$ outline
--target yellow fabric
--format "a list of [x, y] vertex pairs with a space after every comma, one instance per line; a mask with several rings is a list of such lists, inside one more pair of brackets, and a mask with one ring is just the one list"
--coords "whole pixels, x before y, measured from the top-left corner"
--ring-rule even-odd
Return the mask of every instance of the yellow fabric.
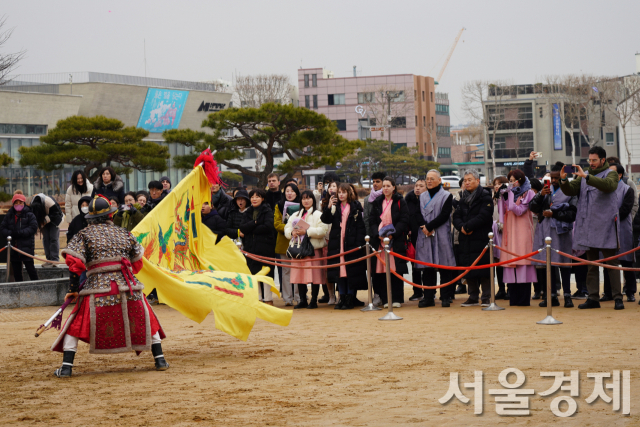
[[142, 270], [135, 276], [144, 284], [146, 294], [156, 287], [159, 300], [200, 324], [210, 311], [214, 312], [216, 328], [246, 342], [257, 317], [285, 327], [291, 320], [292, 312], [279, 309], [260, 302], [258, 298], [259, 282], [269, 285], [274, 293], [280, 295], [272, 279], [266, 276], [269, 270], [265, 267], [258, 275], [251, 275], [244, 257], [230, 238], [224, 236], [216, 246], [216, 235], [201, 222], [201, 207], [204, 202], [210, 202], [209, 183], [200, 165], [180, 182], [131, 232], [145, 249]]

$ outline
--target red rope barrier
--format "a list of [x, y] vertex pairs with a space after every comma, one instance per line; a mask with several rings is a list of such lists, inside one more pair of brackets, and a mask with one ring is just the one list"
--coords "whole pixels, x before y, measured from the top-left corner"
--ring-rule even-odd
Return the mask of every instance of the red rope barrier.
[[540, 252], [536, 251], [529, 254], [518, 257], [507, 261], [503, 261], [496, 263], [490, 264], [486, 264], [478, 266], [461, 267], [445, 266], [424, 262], [409, 258], [405, 256], [400, 255], [394, 252], [390, 252], [390, 254], [397, 258], [434, 268], [450, 270], [472, 270], [490, 268], [505, 265], [528, 258]]
[[[454, 279], [444, 284], [433, 286], [428, 286], [418, 285], [406, 279], [392, 270], [391, 272], [397, 277], [406, 283], [418, 288], [425, 289], [437, 289], [448, 286], [453, 284], [466, 275], [472, 270], [468, 269], [463, 273], [458, 276]], [[488, 247], [485, 247], [479, 257], [472, 263], [472, 267], [476, 265], [487, 251]], [[377, 257], [386, 268], [386, 265], [381, 257], [377, 253], [376, 255]]]
[[[614, 266], [606, 264], [602, 264], [594, 261], [586, 261], [582, 259], [565, 253], [557, 250], [553, 249], [555, 251], [559, 254], [568, 258], [580, 261], [584, 263], [584, 264], [593, 265], [600, 267], [606, 268], [623, 271], [640, 271], [640, 268], [634, 268]], [[609, 258], [613, 260], [613, 257]]]
[[[377, 252], [374, 252], [367, 256], [362, 257], [357, 259], [342, 263], [331, 264], [324, 266], [298, 266], [286, 265], [275, 263], [270, 262], [262, 259], [257, 258], [252, 254], [242, 251], [246, 256], [252, 259], [265, 264], [280, 267], [289, 268], [312, 269], [326, 269], [338, 267], [343, 265], [347, 265], [355, 263], [366, 259], [375, 256]], [[310, 258], [305, 261], [314, 261], [317, 259]]]
[[[250, 254], [254, 256], [252, 257], [258, 258], [264, 260], [269, 260], [279, 262], [283, 262], [302, 263], [308, 261], [306, 260], [290, 259], [286, 259], [272, 258], [254, 254]], [[362, 249], [362, 247], [358, 247], [345, 252], [330, 256], [321, 258], [314, 258], [314, 261], [321, 261], [335, 258], [343, 256], [354, 252]]]
[[0, 253], [7, 249], [7, 246], [3, 247], [0, 249]]
[[[610, 257], [598, 260], [591, 261], [597, 263], [602, 263], [608, 261], [627, 255], [636, 251], [640, 249], [640, 245], [638, 247], [632, 250]], [[579, 263], [562, 263], [552, 262], [551, 266], [568, 267], [588, 265], [588, 264], [584, 259], [578, 258], [582, 261]], [[496, 245], [494, 245], [495, 248], [510, 255], [515, 256], [519, 256]], [[542, 261], [534, 259], [529, 260], [539, 263], [546, 264], [546, 261]], [[559, 253], [557, 250], [552, 248], [552, 249]]]
[[12, 246], [11, 249], [21, 254], [33, 259], [41, 261], [47, 263], [56, 264], [60, 264], [64, 265], [67, 263], [61, 262], [53, 261], [33, 256], [22, 251]]

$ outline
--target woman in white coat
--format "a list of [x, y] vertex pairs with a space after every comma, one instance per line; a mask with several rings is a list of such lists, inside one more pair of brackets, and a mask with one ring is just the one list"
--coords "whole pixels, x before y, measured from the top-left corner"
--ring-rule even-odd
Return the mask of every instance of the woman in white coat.
[[87, 179], [85, 173], [82, 171], [78, 170], [73, 172], [71, 177], [70, 184], [66, 192], [65, 201], [65, 214], [66, 221], [70, 224], [75, 217], [79, 215], [78, 204], [81, 197], [91, 197], [93, 186]]
[[[304, 269], [298, 267], [311, 266], [325, 266], [327, 261], [317, 261], [313, 258], [323, 258], [323, 249], [326, 245], [325, 236], [328, 228], [328, 224], [324, 224], [321, 220], [321, 216], [322, 212], [316, 209], [317, 203], [314, 195], [311, 190], [307, 190], [301, 193], [301, 199], [302, 209], [291, 216], [285, 228], [285, 235], [288, 239], [297, 238], [308, 238], [313, 246], [315, 252], [314, 256], [304, 258], [305, 263], [292, 263], [290, 278], [290, 283], [298, 285], [300, 297], [300, 303], [293, 308], [307, 308], [312, 309], [317, 308], [317, 301], [320, 285], [325, 284], [327, 279], [326, 269]], [[306, 230], [295, 228], [299, 220], [303, 220], [310, 226]], [[312, 290], [311, 300], [307, 305], [307, 284], [311, 284]]]

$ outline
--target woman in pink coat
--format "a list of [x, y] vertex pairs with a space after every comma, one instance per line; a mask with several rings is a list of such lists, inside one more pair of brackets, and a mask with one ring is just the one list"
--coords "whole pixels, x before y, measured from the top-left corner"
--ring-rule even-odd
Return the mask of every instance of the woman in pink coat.
[[[529, 204], [535, 195], [528, 179], [521, 170], [514, 170], [508, 173], [509, 186], [508, 190], [501, 190], [502, 194], [499, 203], [499, 209], [503, 225], [502, 245], [506, 250], [519, 255], [524, 255], [532, 252], [534, 228], [532, 213], [529, 209]], [[531, 290], [531, 283], [537, 281], [535, 267], [528, 260], [521, 260], [504, 266], [503, 275], [503, 281], [509, 284], [510, 306], [530, 306]], [[516, 258], [502, 251], [500, 261]]]

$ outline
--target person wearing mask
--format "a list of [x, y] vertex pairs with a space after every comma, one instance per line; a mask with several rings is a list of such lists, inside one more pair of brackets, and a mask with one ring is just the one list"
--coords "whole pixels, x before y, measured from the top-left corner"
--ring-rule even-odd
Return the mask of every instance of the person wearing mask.
[[216, 240], [216, 245], [224, 237], [227, 223], [218, 213], [215, 209], [210, 206], [208, 202], [204, 202], [202, 206], [201, 213], [202, 217], [202, 223], [208, 227], [217, 237]]
[[160, 179], [160, 181], [163, 186], [163, 192], [166, 196], [167, 195], [171, 192], [172, 188], [172, 184], [169, 177], [167, 176], [162, 176]]
[[80, 213], [80, 214], [75, 217], [69, 226], [66, 234], [67, 240], [67, 245], [73, 238], [78, 232], [87, 227], [88, 223], [85, 216], [88, 212], [90, 203], [92, 198], [88, 196], [84, 196], [78, 201], [78, 205], [77, 207]]
[[101, 195], [108, 199], [114, 197], [118, 200], [118, 204], [124, 203], [124, 197], [125, 193], [123, 180], [115, 172], [111, 166], [108, 166], [101, 169], [99, 178], [95, 182], [93, 191], [91, 195], [92, 198], [97, 195]]
[[[270, 206], [265, 202], [267, 194], [263, 189], [253, 189], [249, 194], [251, 205], [244, 214], [243, 221], [239, 228], [239, 235], [243, 240], [243, 244], [244, 250], [248, 253], [270, 258], [275, 258], [275, 247], [273, 241], [273, 237], [275, 233], [274, 222], [274, 213]], [[265, 266], [269, 268], [267, 276], [273, 278], [273, 267], [250, 258], [247, 258], [247, 266], [249, 267], [251, 274], [256, 274]], [[261, 300], [270, 305], [273, 305], [272, 291], [269, 284], [259, 284], [263, 289]]]
[[[401, 255], [406, 255], [406, 242], [409, 229], [409, 210], [405, 201], [397, 191], [397, 186], [394, 179], [388, 176], [383, 179], [382, 194], [373, 201], [369, 218], [372, 246], [383, 250], [383, 240], [386, 236], [391, 239], [390, 246], [392, 251]], [[397, 276], [391, 275], [392, 296], [387, 295], [386, 286], [380, 290], [380, 298], [385, 306], [390, 303], [399, 308], [404, 301], [404, 284]], [[390, 257], [390, 269], [400, 275], [408, 274], [408, 269], [406, 261]], [[386, 267], [376, 258], [376, 275], [385, 276]], [[391, 230], [387, 233], [385, 229]]]
[[250, 199], [246, 189], [241, 189], [237, 191], [236, 190], [227, 219], [226, 228], [226, 235], [230, 238], [235, 240], [239, 238], [239, 234], [238, 233], [240, 224], [242, 224], [245, 211], [247, 210], [250, 204]]
[[[533, 246], [533, 219], [529, 204], [535, 195], [531, 188], [531, 183], [521, 170], [511, 170], [507, 176], [509, 183], [508, 189], [501, 189], [498, 201], [500, 216], [500, 222], [504, 223], [502, 241], [503, 247], [510, 252], [517, 254], [526, 254], [532, 252]], [[510, 306], [530, 306], [531, 294], [531, 283], [537, 281], [535, 267], [527, 260], [521, 260], [503, 266], [503, 281], [509, 284], [510, 296]], [[507, 261], [516, 257], [502, 251], [500, 257], [501, 261]]]
[[44, 249], [47, 260], [59, 261], [59, 254], [60, 246], [59, 241], [60, 225], [64, 220], [64, 216], [61, 208], [57, 202], [52, 198], [42, 193], [33, 196], [30, 207], [38, 222], [38, 228], [42, 236]]
[[225, 221], [229, 210], [231, 206], [232, 197], [226, 194], [219, 184], [213, 184], [211, 187], [211, 199], [212, 207], [217, 210], [218, 213]]
[[[323, 249], [326, 245], [325, 236], [329, 226], [321, 221], [322, 212], [316, 209], [317, 204], [313, 192], [306, 189], [301, 195], [302, 208], [290, 217], [285, 227], [285, 237], [289, 239], [309, 239], [314, 249], [314, 256], [304, 258], [305, 263], [293, 263], [290, 275], [290, 282], [298, 287], [300, 302], [295, 308], [301, 308], [316, 309], [320, 285], [327, 283], [327, 276], [326, 269], [305, 269], [301, 267], [310, 266], [325, 266], [327, 261], [321, 260], [317, 261], [314, 259], [323, 257]], [[311, 284], [311, 301], [307, 304], [307, 284]], [[295, 225], [300, 221], [304, 221], [309, 226], [306, 230]]]
[[[551, 169], [549, 182], [531, 201], [529, 207], [532, 213], [537, 215], [537, 224], [534, 235], [533, 248], [537, 249], [546, 247], [545, 238], [552, 237], [551, 248], [567, 253], [571, 253], [573, 244], [572, 233], [577, 211], [577, 197], [566, 196], [560, 188], [560, 171], [565, 165], [561, 162], [557, 162]], [[559, 269], [564, 295], [564, 307], [569, 308], [574, 307], [571, 296], [570, 278], [571, 274], [571, 267], [552, 267], [551, 283], [552, 295], [552, 306], [560, 306], [556, 291], [556, 277], [555, 270]], [[570, 261], [552, 250], [551, 255], [551, 262], [566, 263]], [[532, 258], [546, 262], [546, 252], [541, 252]], [[538, 306], [547, 307], [547, 300], [545, 298]], [[546, 269], [542, 269], [544, 276], [544, 285], [546, 285]], [[546, 293], [546, 286], [542, 291]]]
[[[38, 230], [38, 225], [37, 220], [30, 207], [26, 205], [26, 199], [21, 190], [16, 190], [11, 201], [12, 205], [7, 212], [0, 226], [0, 232], [6, 238], [10, 236], [12, 246], [30, 255], [34, 255], [35, 251], [35, 235]], [[15, 281], [18, 282], [23, 282], [23, 263], [31, 280], [39, 280], [37, 272], [35, 268], [33, 259], [14, 251], [11, 255], [11, 267]]]
[[[291, 182], [285, 185], [284, 192], [284, 198], [275, 206], [274, 219], [274, 226], [277, 232], [275, 247], [275, 253], [279, 259], [285, 259], [290, 240], [285, 235], [285, 225], [289, 219], [289, 215], [285, 210], [285, 203], [287, 202], [300, 204], [300, 191], [295, 183]], [[279, 267], [278, 272], [280, 280], [282, 297], [285, 302], [285, 306], [289, 306], [293, 305], [294, 295], [295, 293], [292, 287], [290, 279], [290, 268], [284, 267]]]
[[[321, 218], [322, 222], [331, 226], [328, 244], [327, 256], [339, 254], [363, 246], [366, 231], [362, 217], [362, 211], [353, 199], [350, 186], [342, 182], [338, 187], [337, 195], [332, 194], [326, 207], [323, 211]], [[329, 269], [327, 274], [336, 278], [341, 300], [334, 308], [339, 310], [354, 309], [357, 291], [367, 289], [366, 272], [366, 259], [358, 262]], [[342, 263], [360, 258], [365, 255], [364, 247], [347, 255], [332, 258], [328, 260], [328, 265]]]
[[[417, 238], [416, 253], [416, 260], [446, 266], [457, 266], [453, 250], [451, 234], [451, 220], [453, 195], [443, 188], [440, 173], [436, 170], [430, 170], [427, 174], [426, 182], [427, 190], [420, 195], [420, 213], [418, 218], [419, 222], [420, 233]], [[413, 282], [425, 286], [437, 286], [437, 270], [417, 263], [415, 269], [422, 272], [421, 282]], [[439, 289], [443, 307], [449, 307], [454, 296], [454, 284]], [[425, 289], [423, 300], [419, 302], [419, 307], [435, 307], [435, 289]], [[440, 283], [447, 283], [455, 277], [455, 271], [440, 269]]]
[[[418, 233], [421, 232], [419, 225], [422, 222], [419, 220], [421, 216], [420, 205], [420, 195], [427, 190], [425, 179], [418, 179], [414, 185], [414, 189], [408, 192], [405, 198], [409, 211], [410, 227], [410, 239], [414, 247], [417, 245]], [[420, 284], [422, 283], [422, 277], [423, 269], [418, 269], [416, 264], [414, 263], [412, 267], [412, 279], [413, 283]], [[423, 298], [423, 289], [414, 287], [413, 294], [409, 299], [409, 301], [417, 301]]]
[[[337, 302], [335, 291], [337, 283], [339, 279], [339, 269], [334, 268], [327, 270], [327, 278], [326, 285], [323, 286], [324, 297], [317, 302], [321, 303], [326, 303], [329, 305], [335, 305]], [[337, 208], [335, 203], [330, 206], [331, 202], [331, 197], [337, 197], [338, 191], [338, 182], [334, 181], [328, 184], [327, 189], [324, 193], [320, 211], [322, 214], [327, 209], [329, 209], [331, 215], [335, 214]], [[327, 231], [325, 235], [325, 244], [323, 250], [323, 257], [328, 257], [328, 244], [330, 237], [332, 225], [327, 223]], [[328, 296], [328, 298], [323, 298]]]
[[146, 201], [144, 205], [141, 209], [141, 212], [146, 216], [150, 212], [164, 199], [163, 188], [162, 184], [158, 181], [149, 181], [148, 187], [149, 191], [149, 197]]
[[280, 189], [280, 182], [279, 175], [275, 173], [270, 173], [267, 178], [268, 187], [265, 202], [272, 208], [270, 209], [275, 209], [276, 205], [280, 202], [283, 197], [283, 193]]
[[130, 192], [125, 195], [125, 204], [118, 207], [118, 210], [113, 217], [113, 221], [115, 225], [120, 226], [126, 229], [130, 232], [144, 219], [144, 214], [140, 211], [142, 207], [137, 203], [135, 201], [135, 193]]
[[[492, 230], [494, 234], [494, 244], [498, 246], [502, 246], [502, 233], [504, 224], [501, 221], [499, 211], [499, 205], [497, 202], [500, 196], [500, 188], [507, 188], [508, 180], [506, 176], [499, 176], [493, 179], [494, 201], [493, 225]], [[510, 296], [503, 280], [503, 267], [496, 267], [496, 277], [498, 285], [498, 290], [495, 295], [495, 299], [509, 299]], [[500, 258], [500, 251], [494, 248], [494, 260], [491, 262], [499, 262]]]
[[[599, 259], [600, 253], [606, 258], [614, 256], [619, 246], [618, 233], [618, 200], [616, 191], [618, 186], [618, 173], [609, 169], [609, 165], [606, 161], [606, 151], [601, 147], [592, 147], [588, 153], [589, 170], [585, 172], [580, 166], [574, 165], [574, 181], [568, 181], [567, 174], [563, 168], [560, 173], [560, 187], [564, 194], [578, 197], [577, 214], [573, 239], [573, 251], [586, 251], [587, 260], [594, 261]], [[580, 309], [600, 308], [599, 295], [599, 266], [588, 265], [587, 286], [589, 294], [587, 301], [579, 305]], [[619, 270], [608, 269], [616, 311], [624, 308], [622, 297]], [[605, 263], [615, 266], [618, 262], [615, 258]]]
[[75, 217], [80, 213], [77, 206], [80, 199], [85, 196], [90, 197], [93, 191], [93, 185], [88, 181], [84, 172], [80, 170], [75, 170], [71, 177], [70, 184], [66, 192], [65, 201], [65, 214], [66, 221], [70, 224]]
[[[630, 186], [623, 181], [625, 170], [621, 164], [616, 164], [609, 169], [618, 173], [619, 181], [616, 191], [618, 203], [619, 225], [619, 247], [617, 254], [623, 253], [631, 250], [637, 246], [637, 242], [633, 238], [632, 212], [633, 208], [635, 194]], [[627, 297], [627, 301], [631, 302], [635, 301], [634, 295], [636, 291], [636, 281], [634, 272], [630, 271], [623, 271], [623, 276], [627, 285], [623, 290]], [[600, 301], [612, 301], [612, 290], [608, 275], [604, 274], [604, 293]], [[617, 258], [617, 260], [621, 266], [630, 268], [633, 266], [634, 254], [633, 253]]]
[[[493, 204], [491, 192], [480, 185], [480, 178], [477, 170], [469, 169], [463, 173], [464, 189], [457, 207], [453, 215], [453, 225], [459, 231], [460, 261], [459, 266], [471, 266], [481, 254], [489, 242], [488, 234], [492, 231], [493, 217]], [[465, 277], [467, 282], [469, 298], [460, 306], [464, 307], [480, 305], [479, 296], [483, 305], [490, 305], [491, 289], [488, 269], [470, 270]], [[476, 265], [490, 264], [489, 250], [487, 250]], [[482, 288], [482, 293], [480, 298], [480, 288]]]
[[[382, 195], [382, 183], [385, 176], [386, 176], [384, 172], [376, 172], [371, 175], [372, 188], [368, 197], [364, 198], [364, 204], [363, 208], [364, 216], [364, 221], [367, 235], [371, 237], [373, 234], [370, 224], [370, 215], [372, 203], [379, 197]], [[383, 303], [380, 295], [386, 287], [386, 277], [377, 275], [376, 276], [375, 271], [370, 272], [374, 294], [372, 304], [375, 306], [379, 306]], [[373, 269], [375, 269], [373, 261], [371, 264]]]
[[141, 208], [144, 207], [149, 197], [148, 193], [145, 191], [138, 191], [135, 195], [136, 202], [140, 205]]

